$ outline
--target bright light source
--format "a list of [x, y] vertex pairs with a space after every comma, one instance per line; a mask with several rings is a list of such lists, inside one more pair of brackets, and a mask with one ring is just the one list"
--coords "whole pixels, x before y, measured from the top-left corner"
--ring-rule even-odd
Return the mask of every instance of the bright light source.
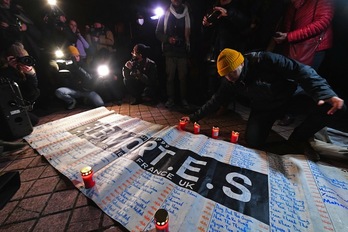
[[54, 6], [57, 4], [56, 0], [49, 0], [47, 1], [49, 5]]
[[164, 16], [164, 12], [163, 8], [159, 7], [158, 7], [154, 10], [154, 14], [156, 14], [150, 18], [153, 20], [159, 19], [163, 14]]
[[59, 58], [57, 59], [62, 58], [64, 57], [64, 54], [62, 50], [59, 49], [55, 51], [55, 54], [56, 58]]
[[109, 75], [110, 71], [107, 65], [100, 65], [99, 67], [98, 65], [97, 71], [99, 76], [102, 77]]

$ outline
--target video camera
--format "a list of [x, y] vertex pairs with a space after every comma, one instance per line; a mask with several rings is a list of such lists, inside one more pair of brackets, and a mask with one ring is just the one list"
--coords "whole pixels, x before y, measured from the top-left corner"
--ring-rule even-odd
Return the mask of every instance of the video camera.
[[95, 26], [91, 26], [90, 29], [90, 35], [94, 37], [99, 37], [100, 35], [104, 35], [105, 33], [105, 29], [104, 27], [98, 28], [93, 27]]
[[130, 75], [132, 76], [136, 76], [140, 71], [140, 64], [137, 60], [132, 58], [131, 60], [132, 64], [132, 69], [130, 71]]

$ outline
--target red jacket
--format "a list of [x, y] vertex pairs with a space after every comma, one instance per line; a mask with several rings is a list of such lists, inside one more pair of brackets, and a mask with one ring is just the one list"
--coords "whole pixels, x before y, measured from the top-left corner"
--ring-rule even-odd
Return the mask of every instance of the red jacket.
[[[331, 48], [333, 40], [332, 24], [332, 20], [334, 13], [334, 5], [333, 0], [293, 0], [294, 3], [289, 4], [287, 12], [284, 19], [284, 32], [287, 32], [287, 39], [289, 43], [296, 42], [308, 39], [313, 37], [318, 36], [324, 31], [326, 31], [322, 41], [318, 47], [316, 51], [319, 51]], [[317, 6], [315, 11], [316, 1], [318, 1]], [[315, 9], [314, 21], [313, 19], [313, 15]], [[298, 5], [296, 10], [295, 6]]]

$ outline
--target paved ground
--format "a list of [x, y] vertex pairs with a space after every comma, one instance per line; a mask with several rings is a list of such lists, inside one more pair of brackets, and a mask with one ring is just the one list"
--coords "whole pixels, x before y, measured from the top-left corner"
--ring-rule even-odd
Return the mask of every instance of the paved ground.
[[[52, 231], [56, 232], [61, 231], [127, 231], [100, 210], [93, 202], [89, 200], [79, 191], [74, 187], [68, 179], [58, 173], [44, 158], [37, 154], [34, 150], [27, 146], [21, 150], [13, 153], [2, 155], [0, 158], [0, 173], [6, 173], [12, 171], [17, 171], [20, 173], [21, 187], [12, 198], [0, 212], [0, 231]], [[171, 110], [166, 109], [163, 104], [153, 105], [129, 105], [127, 101], [120, 106], [109, 104], [107, 108], [121, 114], [139, 118], [151, 122], [164, 125], [177, 125], [179, 118], [187, 113], [183, 111], [179, 108]], [[229, 137], [232, 130], [239, 131], [241, 136], [239, 142], [241, 145], [245, 144], [244, 139], [245, 120], [249, 113], [249, 109], [237, 104], [235, 111], [229, 110], [219, 115], [214, 115], [201, 121], [201, 133], [211, 136], [211, 130], [212, 126], [219, 126], [220, 130], [220, 136], [218, 139], [229, 141]], [[70, 111], [59, 109], [40, 118], [40, 124], [48, 122], [84, 111], [89, 109], [78, 108]], [[287, 138], [293, 127], [282, 127], [276, 126], [272, 129], [276, 131], [270, 136], [270, 140], [276, 141], [280, 141]], [[186, 128], [192, 132], [193, 130], [192, 124]]]

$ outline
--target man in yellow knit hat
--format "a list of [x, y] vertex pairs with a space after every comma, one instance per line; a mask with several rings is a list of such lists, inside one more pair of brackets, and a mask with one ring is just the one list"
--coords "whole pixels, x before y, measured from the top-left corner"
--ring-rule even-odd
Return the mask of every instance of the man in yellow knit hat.
[[340, 115], [345, 111], [346, 107], [343, 100], [337, 96], [337, 95], [328, 84], [325, 79], [318, 75], [315, 70], [294, 60], [285, 57], [281, 55], [269, 52], [254, 52], [243, 55], [239, 52], [235, 50], [226, 48], [219, 55], [217, 61], [217, 70], [220, 76], [224, 77], [218, 90], [201, 108], [191, 115], [182, 117], [186, 121], [196, 122], [205, 116], [217, 110], [222, 105], [227, 103], [235, 96], [242, 97], [248, 99], [251, 110], [249, 117], [245, 134], [245, 139], [248, 146], [256, 148], [264, 148], [268, 136], [275, 121], [281, 117], [289, 102], [293, 97], [298, 84], [301, 86], [311, 99], [310, 112], [306, 119], [294, 130], [289, 139], [289, 147], [297, 147], [296, 153], [307, 151], [302, 149], [308, 148], [308, 140], [318, 131]]

